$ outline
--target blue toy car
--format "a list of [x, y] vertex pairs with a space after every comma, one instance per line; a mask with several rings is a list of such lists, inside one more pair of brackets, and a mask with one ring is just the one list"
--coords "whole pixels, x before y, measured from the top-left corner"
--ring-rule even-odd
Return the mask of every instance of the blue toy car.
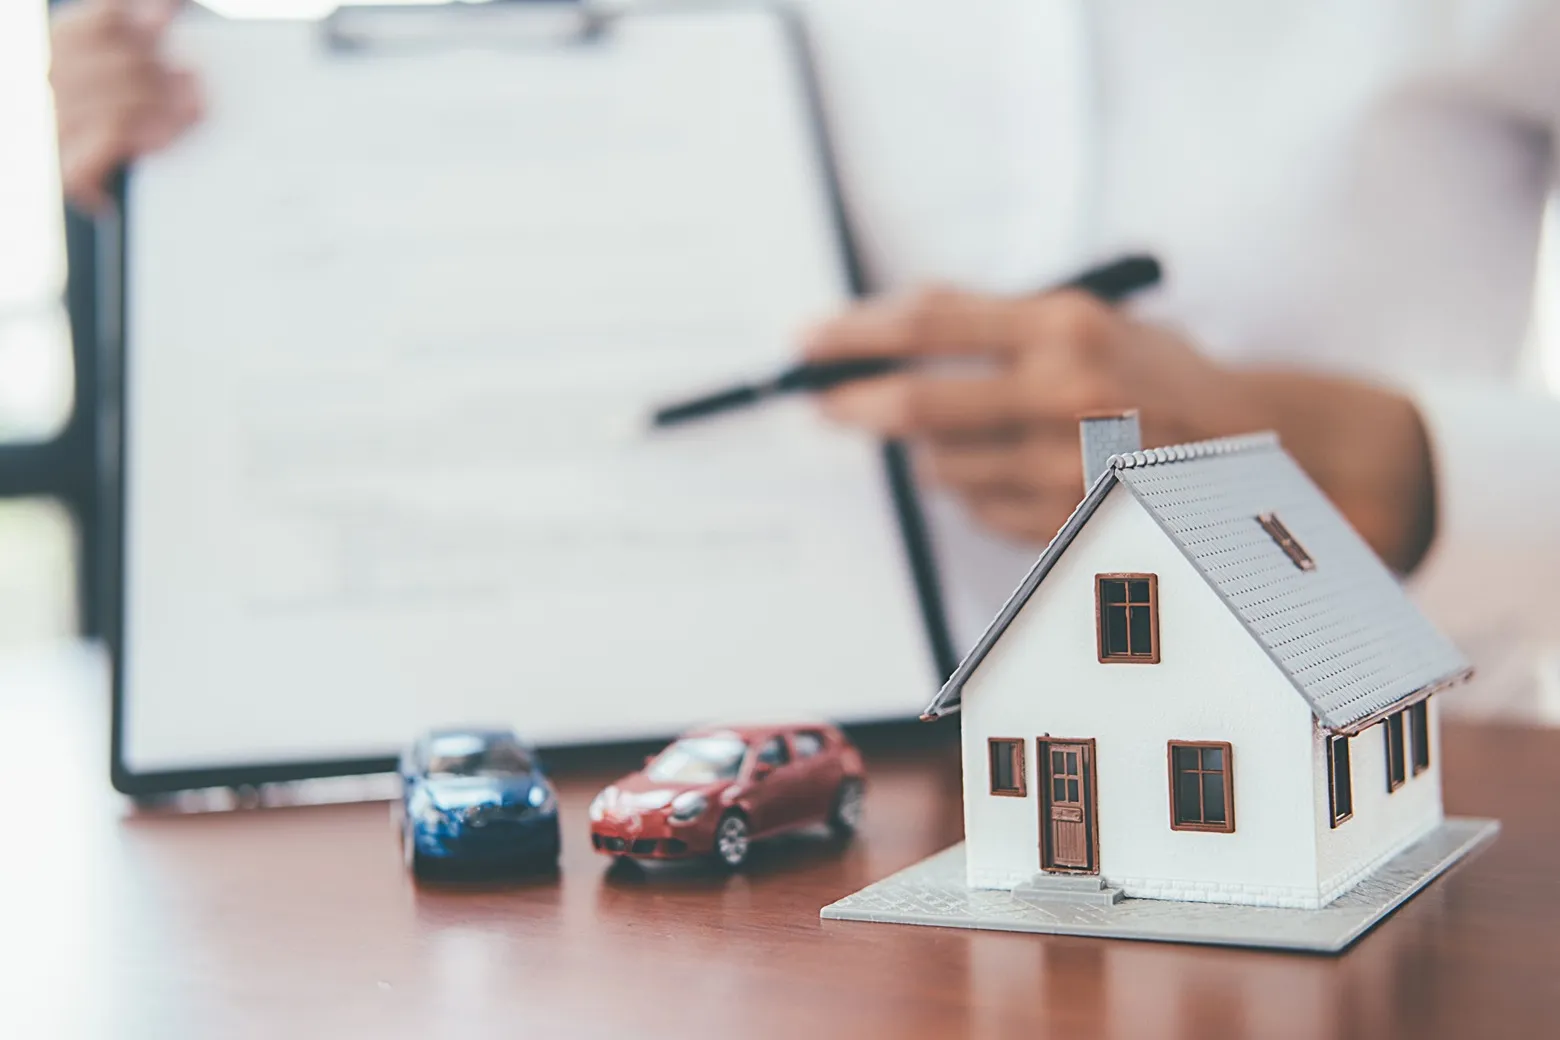
[[557, 798], [534, 749], [508, 730], [447, 730], [430, 732], [405, 752], [399, 768], [403, 783], [402, 841], [405, 864], [418, 878], [440, 865], [460, 864], [551, 869], [556, 866], [560, 845]]

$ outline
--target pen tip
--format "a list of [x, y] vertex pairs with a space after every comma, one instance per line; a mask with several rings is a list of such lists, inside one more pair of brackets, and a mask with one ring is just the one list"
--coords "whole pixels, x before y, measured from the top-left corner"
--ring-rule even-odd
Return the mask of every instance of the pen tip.
[[664, 428], [754, 403], [762, 396], [762, 391], [756, 387], [744, 386], [659, 409], [653, 413], [651, 423], [653, 427]]

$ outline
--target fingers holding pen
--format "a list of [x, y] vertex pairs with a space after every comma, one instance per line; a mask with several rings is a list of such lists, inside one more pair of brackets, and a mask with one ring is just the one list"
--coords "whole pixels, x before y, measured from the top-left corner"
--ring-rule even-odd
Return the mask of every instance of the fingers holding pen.
[[804, 340], [803, 351], [808, 360], [827, 360], [844, 357], [883, 356], [926, 357], [941, 355], [964, 356], [1003, 356], [1019, 346], [1019, 302], [1011, 299], [976, 294], [939, 286], [931, 286], [901, 295], [873, 299], [852, 308], [816, 326]]
[[821, 407], [829, 419], [887, 438], [915, 438], [931, 436], [979, 435], [1026, 421], [1030, 409], [1020, 386], [1002, 374], [952, 374], [923, 368], [845, 385], [822, 396]]
[[812, 361], [857, 357], [900, 357], [916, 363], [912, 369], [894, 376], [843, 386], [824, 398], [825, 411], [835, 419], [886, 436], [910, 436], [1003, 426], [1017, 420], [1073, 422], [1079, 413], [1119, 406], [1122, 389], [1113, 377], [1111, 344], [1120, 334], [1121, 320], [1108, 306], [1080, 292], [1056, 292], [1037, 297], [1005, 298], [932, 287], [908, 295], [865, 302], [817, 327], [804, 345], [805, 354]]
[[[880, 437], [906, 440], [914, 448], [922, 476], [960, 500], [979, 523], [1002, 534], [1037, 542], [1049, 540], [1084, 492], [1076, 429], [1078, 416], [1159, 402], [1185, 382], [1207, 382], [1195, 362], [1157, 331], [1137, 324], [1101, 301], [1075, 290], [1021, 298], [984, 297], [946, 290], [927, 290], [907, 297], [866, 303], [820, 327], [806, 346], [810, 358], [819, 360], [858, 356], [902, 357], [914, 363], [891, 375], [843, 385], [822, 396], [822, 408], [829, 418]], [[1186, 412], [1193, 416], [1204, 410], [1190, 400]]]

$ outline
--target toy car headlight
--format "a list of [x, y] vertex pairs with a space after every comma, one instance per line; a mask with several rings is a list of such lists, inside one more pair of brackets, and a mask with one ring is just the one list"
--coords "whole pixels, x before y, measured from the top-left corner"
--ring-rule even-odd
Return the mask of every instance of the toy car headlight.
[[615, 799], [617, 792], [616, 787], [608, 787], [598, 794], [589, 806], [588, 814], [591, 821], [598, 822], [603, 818], [607, 806]]
[[687, 822], [698, 818], [708, 808], [708, 800], [702, 792], [690, 791], [679, 795], [671, 801], [670, 818], [675, 821]]
[[543, 783], [533, 785], [527, 795], [527, 804], [532, 808], [541, 812], [548, 811], [556, 806], [556, 799], [555, 794], [550, 785]]

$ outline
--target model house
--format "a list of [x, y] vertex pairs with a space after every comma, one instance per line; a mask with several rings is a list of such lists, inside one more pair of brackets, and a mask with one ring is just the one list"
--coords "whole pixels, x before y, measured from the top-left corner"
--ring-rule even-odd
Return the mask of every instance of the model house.
[[925, 714], [930, 719], [958, 711], [962, 718], [967, 870], [971, 888], [1015, 888], [1113, 903], [1122, 896], [1312, 908], [1325, 906], [1442, 821], [1436, 693], [1470, 676], [1469, 663], [1410, 603], [1395, 578], [1270, 434], [1140, 451], [1136, 414], [1084, 420], [1083, 451], [1090, 486], [1085, 498]]

